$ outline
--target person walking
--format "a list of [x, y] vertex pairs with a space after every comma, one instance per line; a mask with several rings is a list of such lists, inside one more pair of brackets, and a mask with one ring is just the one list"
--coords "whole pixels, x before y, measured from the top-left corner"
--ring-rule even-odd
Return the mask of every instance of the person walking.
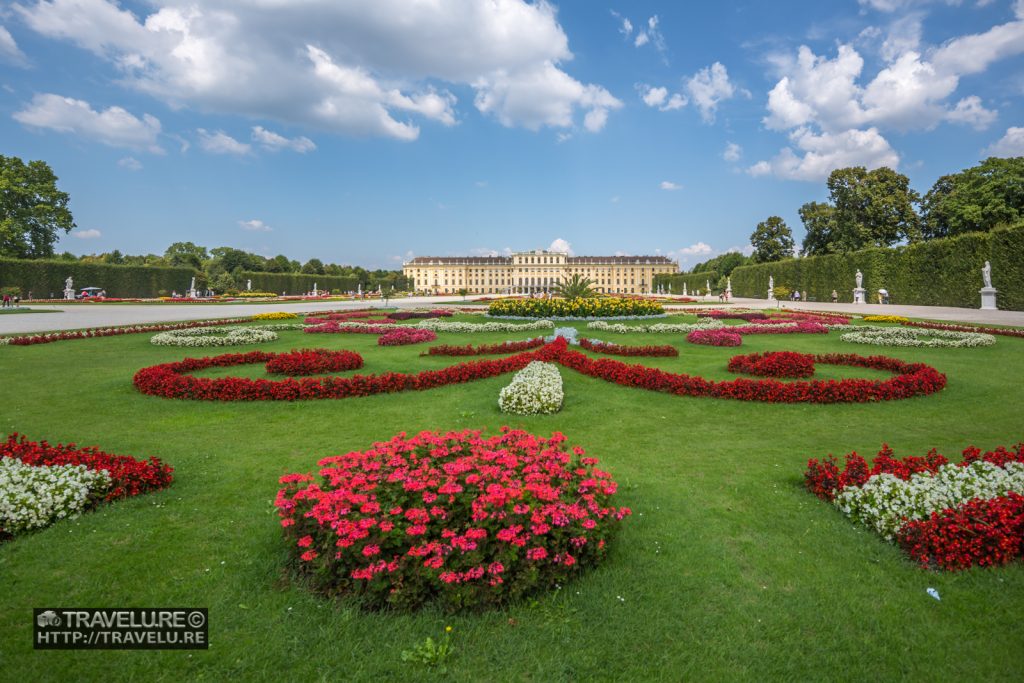
[[832, 303], [837, 303], [838, 301], [838, 292], [834, 289], [831, 294], [831, 299]]
[[6, 308], [10, 307], [10, 295], [6, 293], [3, 295], [2, 304], [2, 308]]

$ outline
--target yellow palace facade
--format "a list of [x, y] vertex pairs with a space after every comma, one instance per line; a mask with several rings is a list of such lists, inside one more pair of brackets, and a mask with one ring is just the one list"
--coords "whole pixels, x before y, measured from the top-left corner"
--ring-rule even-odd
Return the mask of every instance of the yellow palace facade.
[[593, 281], [592, 288], [600, 293], [619, 294], [642, 294], [651, 292], [654, 275], [678, 272], [678, 263], [664, 256], [571, 256], [565, 253], [540, 250], [535, 250], [504, 256], [474, 257], [417, 257], [403, 264], [403, 273], [413, 284], [415, 292], [423, 294], [453, 294], [463, 289], [472, 294], [531, 294], [551, 291], [559, 283], [577, 274]]

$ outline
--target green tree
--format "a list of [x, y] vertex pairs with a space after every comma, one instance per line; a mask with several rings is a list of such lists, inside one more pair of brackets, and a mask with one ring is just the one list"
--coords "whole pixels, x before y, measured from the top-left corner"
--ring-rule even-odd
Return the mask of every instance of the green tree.
[[818, 202], [809, 202], [800, 207], [798, 212], [806, 231], [802, 246], [802, 255], [817, 255], [831, 253], [835, 251], [830, 241], [835, 232], [835, 208], [829, 204]]
[[924, 197], [922, 203], [922, 228], [925, 239], [944, 237], [977, 231], [988, 231], [999, 225], [1013, 223], [1024, 218], [1024, 157], [1008, 158], [990, 157], [980, 164], [957, 173], [940, 177]]
[[176, 267], [190, 267], [196, 270], [201, 270], [205, 261], [209, 258], [206, 248], [195, 244], [191, 242], [177, 242], [172, 244], [165, 250], [164, 259], [169, 266]]
[[578, 273], [574, 273], [570, 278], [561, 281], [554, 287], [554, 293], [566, 299], [583, 298], [589, 298], [595, 296], [595, 292], [592, 288], [593, 282], [591, 279], [582, 276]]
[[754, 248], [753, 259], [756, 263], [772, 262], [792, 257], [795, 244], [792, 235], [792, 231], [780, 216], [771, 216], [765, 220], [759, 223], [750, 237], [751, 244]]
[[0, 256], [31, 259], [51, 257], [60, 232], [69, 233], [76, 225], [68, 207], [69, 195], [57, 189], [57, 177], [44, 161], [30, 161], [27, 165], [19, 158], [0, 155]]
[[702, 272], [716, 272], [721, 276], [729, 276], [735, 268], [750, 263], [751, 259], [736, 251], [730, 251], [715, 257], [705, 262], [696, 264], [691, 271], [695, 273]]
[[241, 250], [229, 247], [218, 247], [210, 250], [211, 259], [214, 263], [207, 264], [207, 270], [212, 273], [217, 270], [221, 270], [231, 273], [242, 271], [263, 271], [265, 259], [257, 255]]
[[305, 263], [301, 268], [301, 272], [305, 274], [313, 274], [320, 275], [324, 274], [324, 267], [322, 262], [318, 259], [312, 258]]

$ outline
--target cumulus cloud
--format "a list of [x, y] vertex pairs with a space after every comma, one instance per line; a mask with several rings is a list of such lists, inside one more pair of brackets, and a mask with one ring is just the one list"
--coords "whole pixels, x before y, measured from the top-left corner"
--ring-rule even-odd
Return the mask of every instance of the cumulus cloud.
[[87, 229], [83, 230], [76, 230], [71, 233], [71, 236], [80, 239], [87, 240], [100, 238], [102, 235], [101, 231], [97, 229]]
[[261, 220], [257, 219], [251, 219], [253, 220], [242, 221], [238, 221], [239, 225], [243, 230], [257, 232], [271, 232], [272, 228]]
[[960, 100], [955, 107], [946, 113], [946, 120], [971, 126], [977, 130], [985, 130], [997, 119], [997, 113], [984, 107], [979, 97], [973, 95]]
[[556, 238], [550, 245], [548, 248], [549, 251], [571, 254], [573, 253], [571, 245], [569, 242], [562, 238]]
[[704, 121], [709, 123], [714, 122], [718, 104], [722, 101], [730, 99], [741, 92], [749, 94], [736, 88], [730, 81], [726, 67], [719, 62], [715, 62], [710, 66], [700, 70], [687, 81], [686, 86], [690, 99], [699, 110]]
[[316, 149], [316, 145], [309, 138], [302, 136], [291, 138], [286, 137], [268, 130], [260, 126], [256, 126], [252, 128], [252, 138], [254, 142], [271, 151], [289, 150], [301, 153], [306, 153]]
[[590, 113], [589, 130], [598, 130], [602, 119], [622, 104], [600, 85], [580, 83], [562, 68], [573, 56], [553, 6], [545, 2], [529, 3], [524, 0], [438, 0], [427, 3], [409, 3], [404, 0], [305, 0], [301, 3], [159, 0], [141, 6], [139, 17], [111, 0], [40, 0], [13, 7], [27, 27], [42, 35], [72, 43], [107, 60], [120, 73], [122, 82], [174, 105], [249, 116], [353, 135], [383, 136], [401, 140], [417, 139], [423, 120], [447, 126], [456, 124], [456, 98], [445, 86], [472, 87], [477, 108], [508, 126], [568, 128]]
[[727, 142], [726, 147], [722, 155], [724, 160], [731, 162], [738, 161], [742, 155], [742, 147], [738, 144], [731, 142]]
[[217, 131], [211, 132], [201, 128], [196, 130], [199, 137], [199, 144], [202, 149], [208, 152], [218, 154], [246, 155], [251, 152], [251, 145], [239, 141], [222, 131]]
[[116, 164], [120, 167], [132, 171], [140, 171], [143, 167], [142, 163], [133, 157], [128, 156], [120, 159]]
[[853, 166], [864, 166], [871, 169], [883, 166], [897, 168], [900, 157], [874, 127], [864, 130], [849, 130], [836, 133], [826, 133], [817, 134], [808, 128], [799, 128], [789, 136], [797, 152], [789, 147], [784, 148], [771, 160], [758, 162], [747, 169], [752, 176], [773, 175], [784, 179], [818, 181], [826, 178], [834, 168]]
[[680, 249], [676, 252], [681, 255], [687, 256], [706, 255], [712, 253], [713, 250], [711, 246], [699, 240], [698, 243]]
[[21, 66], [27, 65], [28, 60], [17, 44], [14, 38], [4, 26], [0, 25], [0, 61], [11, 63]]
[[1009, 127], [1004, 136], [985, 150], [985, 155], [1008, 158], [1024, 156], [1024, 127]]
[[35, 95], [29, 105], [12, 115], [14, 119], [28, 127], [53, 130], [72, 134], [110, 146], [160, 153], [164, 150], [157, 144], [157, 138], [161, 131], [161, 124], [157, 118], [145, 113], [140, 119], [119, 106], [113, 106], [101, 111], [96, 111], [85, 101], [48, 93]]
[[664, 180], [659, 185], [659, 189], [667, 191], [674, 191], [682, 189], [683, 186], [672, 181]]
[[637, 89], [642, 99], [647, 106], [658, 109], [661, 111], [668, 111], [680, 109], [686, 106], [688, 102], [687, 98], [683, 95], [679, 93], [673, 93], [670, 95], [668, 89], [664, 87], [656, 87], [645, 84], [638, 84]]

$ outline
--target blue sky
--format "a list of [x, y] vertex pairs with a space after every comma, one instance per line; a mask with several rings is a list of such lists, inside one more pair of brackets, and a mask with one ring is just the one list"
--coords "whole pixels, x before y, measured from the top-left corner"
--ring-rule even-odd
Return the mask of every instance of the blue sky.
[[970, 166], [989, 155], [1024, 156], [1024, 0], [874, 0], [707, 3], [567, 1], [553, 4], [499, 0], [375, 1], [335, 0], [183, 1], [23, 0], [0, 6], [0, 153], [49, 162], [70, 194], [78, 229], [57, 247], [75, 252], [160, 253], [174, 240], [372, 267], [394, 267], [413, 255], [483, 254], [567, 244], [575, 254], [668, 254], [687, 267], [729, 249], [745, 249], [756, 222], [777, 213], [803, 238], [797, 207], [825, 197], [824, 179], [833, 167], [896, 165], [923, 194], [938, 176]]

